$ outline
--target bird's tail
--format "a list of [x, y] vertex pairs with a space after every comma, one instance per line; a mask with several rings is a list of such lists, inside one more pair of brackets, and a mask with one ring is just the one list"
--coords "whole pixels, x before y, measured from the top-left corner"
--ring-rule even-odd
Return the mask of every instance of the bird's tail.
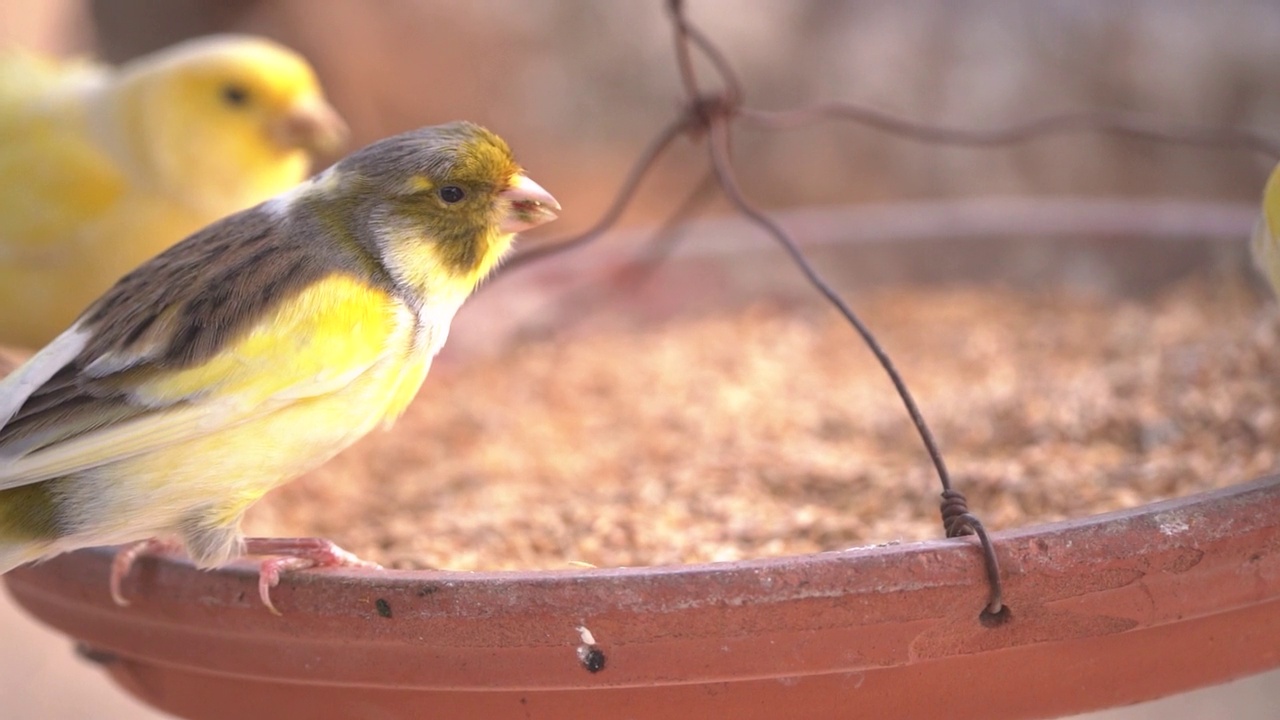
[[43, 548], [31, 543], [9, 543], [0, 541], [0, 575], [28, 562], [39, 559], [43, 553]]
[[61, 534], [58, 522], [58, 498], [53, 492], [53, 484], [46, 482], [40, 482], [0, 490], [0, 575], [22, 564], [39, 559], [48, 555]]

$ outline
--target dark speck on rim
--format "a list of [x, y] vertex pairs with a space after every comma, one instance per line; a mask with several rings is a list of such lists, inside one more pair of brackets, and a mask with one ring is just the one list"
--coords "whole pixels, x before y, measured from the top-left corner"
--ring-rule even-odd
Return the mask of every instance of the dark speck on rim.
[[379, 597], [375, 602], [375, 606], [379, 615], [384, 618], [392, 618], [392, 610], [388, 600]]
[[597, 646], [591, 645], [583, 645], [578, 648], [578, 657], [583, 667], [593, 674], [598, 672], [604, 669], [606, 662], [605, 654]]

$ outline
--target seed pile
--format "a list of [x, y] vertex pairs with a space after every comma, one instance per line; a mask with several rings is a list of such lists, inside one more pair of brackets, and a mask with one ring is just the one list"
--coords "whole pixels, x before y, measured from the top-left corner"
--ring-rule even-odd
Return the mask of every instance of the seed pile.
[[[498, 358], [438, 368], [394, 432], [374, 434], [311, 476], [275, 492], [250, 512], [250, 533], [327, 536], [362, 557], [403, 568], [494, 569], [643, 565], [719, 561], [939, 537], [937, 483], [910, 422], [882, 372], [848, 326], [826, 309], [785, 310], [760, 304], [733, 315], [691, 319], [648, 330], [604, 332], [566, 342], [528, 340]], [[859, 297], [855, 303], [899, 365], [939, 440], [958, 486], [991, 529], [1076, 517], [1242, 481], [1273, 470], [1280, 441], [1280, 309], [1239, 283], [1199, 279], [1141, 301], [985, 288], [897, 289]]]

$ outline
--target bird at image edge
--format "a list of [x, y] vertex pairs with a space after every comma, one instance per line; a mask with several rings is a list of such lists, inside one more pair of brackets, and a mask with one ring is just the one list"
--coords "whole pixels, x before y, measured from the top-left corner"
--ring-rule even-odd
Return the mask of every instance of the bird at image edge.
[[132, 558], [174, 537], [200, 567], [215, 567], [242, 554], [269, 556], [261, 565], [259, 589], [264, 603], [272, 609], [269, 592], [283, 571], [323, 565], [362, 564], [333, 544], [314, 539], [243, 538], [240, 516], [267, 491], [320, 464], [374, 428], [397, 418], [418, 390], [460, 304], [510, 249], [515, 233], [555, 219], [560, 205], [518, 167], [504, 141], [470, 122], [416, 130], [373, 144], [282, 195], [205, 228], [125, 276], [58, 337], [0, 383], [0, 574], [26, 562], [85, 546], [138, 543], [116, 555], [110, 590], [119, 603]]
[[1251, 246], [1254, 262], [1266, 278], [1276, 294], [1280, 297], [1280, 164], [1272, 172], [1263, 190], [1261, 213], [1254, 227]]
[[190, 40], [114, 68], [82, 60], [55, 60], [12, 49], [0, 55], [0, 344], [33, 348], [46, 344], [126, 272], [212, 221], [254, 205], [303, 181], [309, 173], [313, 154], [335, 152], [345, 140], [346, 126], [326, 100], [313, 70], [300, 55], [274, 42], [249, 36], [221, 35]]

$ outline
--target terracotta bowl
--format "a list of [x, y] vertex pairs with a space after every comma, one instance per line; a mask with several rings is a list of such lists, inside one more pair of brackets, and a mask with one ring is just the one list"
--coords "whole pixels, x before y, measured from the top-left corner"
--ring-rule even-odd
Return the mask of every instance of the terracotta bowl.
[[[994, 534], [1011, 617], [995, 627], [979, 619], [988, 591], [973, 539], [931, 541], [753, 561], [693, 566], [498, 573], [325, 571], [289, 575], [272, 595], [284, 616], [271, 616], [256, 599], [254, 570], [248, 564], [202, 573], [178, 558], [144, 558], [129, 579], [130, 607], [115, 607], [105, 592], [111, 549], [80, 551], [5, 576], [9, 590], [28, 612], [76, 639], [124, 688], [158, 708], [186, 718], [632, 718], [677, 717], [775, 718], [930, 717], [1001, 719], [1049, 717], [1147, 700], [1280, 666], [1280, 477], [1124, 511]], [[1210, 265], [1243, 264], [1252, 209], [1231, 206], [995, 202], [806, 213], [786, 217], [827, 275], [843, 288], [888, 282], [957, 280], [1085, 284], [1116, 293], [1143, 292]], [[611, 312], [660, 321], [678, 309], [739, 302], [766, 292], [800, 297], [808, 293], [778, 253], [741, 224], [708, 222], [642, 293], [611, 296]], [[466, 331], [480, 317], [503, 318], [500, 336], [554, 320], [553, 308], [607, 275], [630, 238], [516, 272], [481, 294], [458, 322], [454, 352], [477, 353], [496, 346], [493, 334]], [[1046, 237], [1027, 238], [1032, 219]]]

